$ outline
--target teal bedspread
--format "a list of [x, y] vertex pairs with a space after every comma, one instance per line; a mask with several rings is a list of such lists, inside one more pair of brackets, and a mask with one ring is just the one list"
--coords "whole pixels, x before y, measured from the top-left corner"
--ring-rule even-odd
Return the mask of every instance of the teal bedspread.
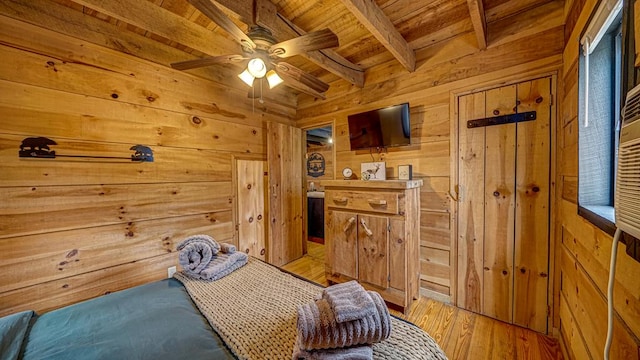
[[[235, 359], [233, 355], [194, 305], [181, 283], [173, 279], [169, 279], [117, 292], [50, 312], [32, 319], [30, 329], [21, 346], [20, 359], [173, 359]], [[14, 348], [19, 339], [10, 339], [4, 335], [1, 342], [10, 341]]]

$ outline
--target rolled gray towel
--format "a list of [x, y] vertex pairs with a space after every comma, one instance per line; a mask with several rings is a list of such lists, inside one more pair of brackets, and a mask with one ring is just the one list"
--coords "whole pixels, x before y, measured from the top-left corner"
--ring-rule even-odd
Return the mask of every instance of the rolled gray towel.
[[324, 289], [322, 297], [328, 301], [334, 313], [336, 321], [339, 323], [360, 319], [373, 314], [376, 310], [375, 304], [364, 288], [356, 280], [330, 286]]
[[248, 255], [241, 252], [235, 252], [230, 254], [218, 253], [218, 255], [214, 256], [208, 266], [199, 273], [197, 278], [207, 280], [215, 281], [231, 273], [237, 269], [248, 263]]
[[389, 312], [381, 296], [377, 292], [369, 291], [367, 293], [375, 304], [376, 311], [372, 314], [361, 319], [339, 323], [337, 322], [329, 304], [326, 299], [319, 299], [314, 302], [305, 304], [298, 307], [297, 331], [299, 347], [303, 350], [310, 350], [346, 347], [363, 344], [372, 344], [387, 339], [391, 331], [391, 321]]
[[221, 248], [221, 252], [229, 254], [236, 252], [236, 246], [232, 244], [226, 243], [220, 243]]
[[300, 359], [309, 360], [373, 360], [373, 347], [370, 345], [362, 345], [350, 347], [330, 349], [314, 350], [310, 350], [308, 351], [300, 349], [297, 343], [295, 344], [292, 359], [295, 360], [302, 360]]
[[185, 272], [189, 273], [198, 274], [208, 266], [212, 259], [220, 250], [220, 245], [211, 237], [207, 235], [195, 235], [187, 238], [177, 245], [177, 249], [179, 252], [179, 263]]

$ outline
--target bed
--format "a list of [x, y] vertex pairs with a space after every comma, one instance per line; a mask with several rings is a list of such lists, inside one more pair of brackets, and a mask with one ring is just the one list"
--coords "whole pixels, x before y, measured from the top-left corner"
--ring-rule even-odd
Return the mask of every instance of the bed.
[[2, 347], [0, 351], [0, 359], [154, 359], [236, 359], [203, 317], [180, 282], [174, 278], [160, 281], [113, 293], [69, 306], [37, 316], [29, 311], [16, 314], [0, 319], [0, 330], [2, 337]]
[[[30, 312], [23, 312], [0, 319], [0, 334], [2, 338], [0, 349], [0, 359], [232, 359], [291, 358], [295, 332], [296, 305], [314, 299], [321, 287], [293, 276], [259, 260], [251, 258], [248, 264], [217, 281], [195, 280], [178, 273], [172, 278], [113, 293], [37, 316]], [[415, 325], [394, 317], [390, 339], [374, 345], [374, 359], [442, 359], [446, 358], [433, 339]]]

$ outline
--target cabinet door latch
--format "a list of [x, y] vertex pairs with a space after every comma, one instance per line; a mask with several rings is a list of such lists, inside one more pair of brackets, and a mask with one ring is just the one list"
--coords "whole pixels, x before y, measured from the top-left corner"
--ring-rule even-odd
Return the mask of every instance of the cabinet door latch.
[[373, 236], [373, 233], [369, 228], [363, 218], [362, 220], [361, 218], [360, 222], [365, 232], [369, 237]]
[[355, 217], [351, 217], [347, 222], [343, 228], [343, 232], [345, 232], [346, 233], [356, 221], [356, 219]]

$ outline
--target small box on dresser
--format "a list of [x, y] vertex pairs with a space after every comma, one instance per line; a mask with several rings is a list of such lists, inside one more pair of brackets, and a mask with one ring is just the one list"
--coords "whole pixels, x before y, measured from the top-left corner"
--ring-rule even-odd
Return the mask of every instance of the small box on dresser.
[[366, 288], [379, 292], [388, 304], [394, 305], [404, 312], [408, 311], [411, 304], [419, 295], [419, 247], [420, 199], [419, 192], [423, 180], [392, 180], [382, 181], [331, 180], [322, 182], [325, 188], [325, 271], [328, 282], [338, 283], [356, 279]]

